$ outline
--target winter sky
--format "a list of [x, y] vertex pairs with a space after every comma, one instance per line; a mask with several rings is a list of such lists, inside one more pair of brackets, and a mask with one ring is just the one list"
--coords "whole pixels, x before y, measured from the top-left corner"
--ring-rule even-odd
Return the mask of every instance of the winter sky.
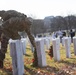
[[61, 16], [65, 16], [71, 14], [76, 14], [76, 0], [0, 0], [0, 10], [8, 10], [13, 9], [11, 10], [16, 10], [25, 14], [29, 16], [33, 16], [31, 17], [42, 19], [47, 16], [56, 16], [60, 15]]

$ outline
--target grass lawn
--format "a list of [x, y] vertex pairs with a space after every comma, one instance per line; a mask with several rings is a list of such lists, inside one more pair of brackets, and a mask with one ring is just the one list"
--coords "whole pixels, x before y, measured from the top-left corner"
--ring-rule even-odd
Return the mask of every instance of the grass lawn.
[[[76, 56], [74, 54], [74, 48], [72, 43], [71, 46], [71, 58], [66, 58], [65, 48], [61, 45], [60, 46], [60, 61], [54, 61], [53, 57], [52, 60], [48, 54], [48, 50], [44, 51], [46, 52], [46, 56], [47, 66], [42, 68], [38, 67], [33, 67], [32, 64], [33, 54], [31, 50], [30, 45], [28, 45], [26, 51], [26, 55], [24, 55], [24, 66], [25, 70], [23, 71], [25, 71], [25, 75], [76, 75]], [[4, 63], [4, 68], [2, 69], [0, 69], [0, 75], [12, 75], [12, 61], [10, 56], [9, 47], [8, 50], [6, 54], [6, 57]]]

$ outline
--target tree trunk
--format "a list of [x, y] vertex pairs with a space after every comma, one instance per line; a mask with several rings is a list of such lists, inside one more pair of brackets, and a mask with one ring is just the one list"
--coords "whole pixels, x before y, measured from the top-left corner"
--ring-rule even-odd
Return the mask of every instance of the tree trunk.
[[0, 68], [3, 68], [3, 62], [5, 58], [5, 54], [7, 51], [8, 43], [8, 39], [3, 35], [2, 35], [1, 39], [1, 43], [0, 56]]

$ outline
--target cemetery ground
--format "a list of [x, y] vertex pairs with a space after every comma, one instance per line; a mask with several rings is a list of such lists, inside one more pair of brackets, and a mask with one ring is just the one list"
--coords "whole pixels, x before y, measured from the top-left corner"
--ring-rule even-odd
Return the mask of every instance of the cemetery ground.
[[[26, 51], [26, 55], [24, 55], [24, 66], [25, 70], [23, 71], [25, 71], [25, 75], [76, 75], [76, 56], [74, 54], [74, 48], [72, 43], [71, 46], [71, 58], [66, 58], [66, 55], [64, 46], [60, 45], [60, 61], [53, 61], [55, 60], [48, 55], [49, 50], [46, 50], [46, 48], [45, 48], [46, 52], [45, 50], [46, 53], [46, 56], [47, 66], [42, 68], [40, 67], [33, 67], [32, 64], [33, 60], [34, 62], [33, 55], [33, 54], [31, 50], [30, 45], [27, 46]], [[10, 53], [9, 48], [8, 46], [8, 51], [7, 51], [5, 60], [4, 61], [4, 68], [2, 69], [0, 69], [0, 75], [12, 75], [12, 60], [10, 56]]]

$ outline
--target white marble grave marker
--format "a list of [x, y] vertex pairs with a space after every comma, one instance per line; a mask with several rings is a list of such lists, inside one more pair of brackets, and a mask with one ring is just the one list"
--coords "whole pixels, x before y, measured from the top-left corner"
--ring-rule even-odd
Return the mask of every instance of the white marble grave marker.
[[71, 37], [67, 37], [69, 38], [70, 45], [71, 43]]
[[73, 37], [73, 41], [74, 47], [74, 55], [76, 55], [76, 37]]
[[13, 75], [23, 75], [24, 73], [24, 67], [23, 56], [23, 52], [22, 48], [23, 50], [22, 46], [23, 48], [22, 41], [20, 40], [11, 40], [9, 44], [10, 46], [10, 51], [12, 59], [13, 71]]
[[53, 50], [54, 60], [56, 61], [60, 61], [60, 39], [58, 38], [56, 39], [52, 39], [53, 46]]
[[49, 50], [50, 46], [49, 39], [45, 39], [46, 47], [47, 50]]
[[67, 37], [65, 37], [65, 45], [66, 53], [66, 57], [69, 58], [71, 57], [70, 48], [70, 39]]
[[27, 46], [26, 38], [22, 38], [21, 40], [22, 46], [23, 54], [26, 54], [26, 44]]
[[63, 37], [62, 40], [62, 46], [64, 46], [65, 42], [65, 37]]
[[38, 39], [40, 40], [36, 40], [36, 44], [37, 52], [38, 62], [38, 66], [43, 67], [47, 65], [46, 63], [46, 59], [44, 46], [44, 40], [42, 39]]

